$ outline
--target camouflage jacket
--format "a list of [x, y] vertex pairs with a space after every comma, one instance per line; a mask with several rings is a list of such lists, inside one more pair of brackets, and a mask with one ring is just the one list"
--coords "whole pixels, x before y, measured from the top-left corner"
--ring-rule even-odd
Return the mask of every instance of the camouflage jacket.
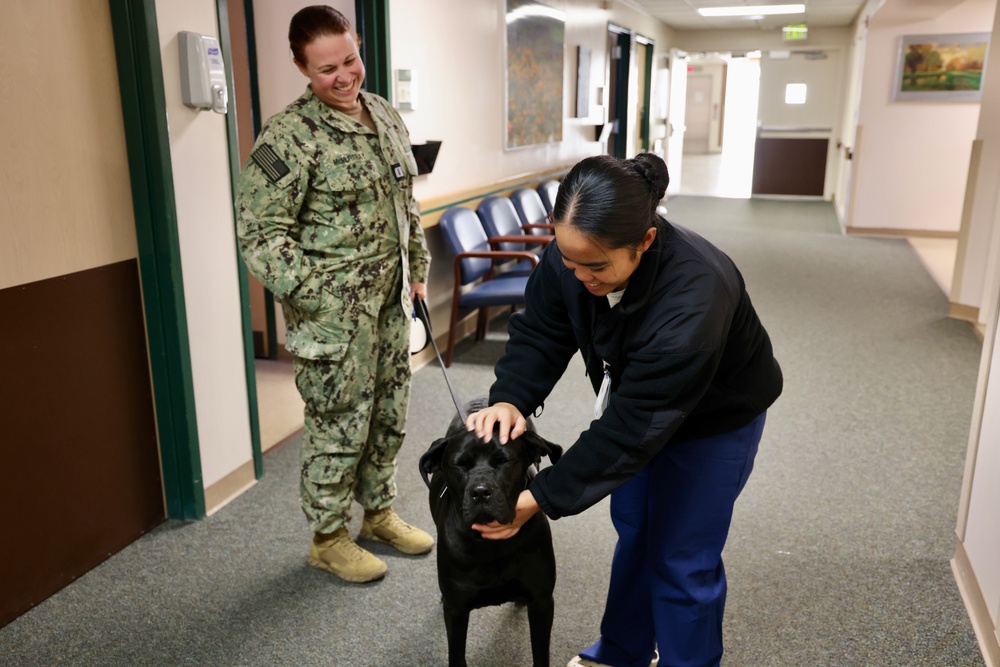
[[352, 322], [378, 306], [371, 291], [381, 285], [379, 279], [401, 262], [404, 277], [401, 304], [409, 310], [409, 282], [427, 282], [429, 257], [411, 184], [417, 172], [406, 129], [398, 113], [379, 95], [360, 93], [376, 126], [377, 133], [323, 103], [308, 88], [301, 97], [267, 121], [240, 176], [237, 197], [237, 230], [242, 253], [251, 272], [283, 303], [287, 329], [287, 349], [298, 356], [314, 359], [334, 355], [346, 345]]

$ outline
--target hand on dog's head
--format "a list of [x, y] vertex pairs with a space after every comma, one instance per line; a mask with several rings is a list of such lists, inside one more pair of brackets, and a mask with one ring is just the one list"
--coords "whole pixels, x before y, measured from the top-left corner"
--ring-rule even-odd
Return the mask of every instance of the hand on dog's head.
[[510, 452], [524, 461], [526, 476], [530, 466], [540, 464], [544, 455], [553, 463], [557, 462], [562, 455], [563, 449], [558, 445], [545, 439], [533, 431], [526, 431], [503, 446], [498, 436], [500, 429], [498, 425], [493, 427], [493, 437], [487, 442], [478, 437], [471, 431], [461, 430], [450, 434], [446, 437], [435, 440], [420, 459], [420, 475], [426, 484], [430, 487], [430, 477], [446, 468], [450, 463], [456, 464], [463, 463], [458, 459], [449, 462], [446, 457], [449, 451], [454, 455], [461, 448], [470, 449], [474, 447], [482, 451], [504, 447]]
[[517, 497], [526, 486], [533, 466], [538, 464], [545, 455], [555, 464], [562, 454], [562, 447], [546, 440], [533, 431], [528, 431], [503, 445], [499, 443], [496, 428], [493, 438], [488, 442], [463, 429], [435, 441], [421, 458], [419, 464], [421, 475], [427, 485], [431, 486], [431, 477], [444, 476], [443, 493], [449, 493], [454, 502], [460, 504], [467, 525], [497, 521], [502, 524], [513, 521]]

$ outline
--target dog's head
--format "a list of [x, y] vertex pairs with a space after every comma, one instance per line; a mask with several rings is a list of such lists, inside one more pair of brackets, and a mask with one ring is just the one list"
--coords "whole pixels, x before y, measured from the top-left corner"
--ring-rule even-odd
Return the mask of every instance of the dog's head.
[[496, 431], [489, 442], [485, 442], [472, 432], [461, 431], [435, 441], [420, 459], [420, 470], [425, 483], [430, 484], [429, 476], [443, 474], [446, 487], [442, 493], [450, 494], [455, 505], [461, 508], [463, 524], [467, 527], [475, 523], [487, 524], [495, 520], [502, 524], [510, 523], [514, 519], [517, 497], [527, 484], [530, 470], [546, 455], [554, 464], [563, 453], [560, 446], [549, 442], [531, 430], [501, 446]]

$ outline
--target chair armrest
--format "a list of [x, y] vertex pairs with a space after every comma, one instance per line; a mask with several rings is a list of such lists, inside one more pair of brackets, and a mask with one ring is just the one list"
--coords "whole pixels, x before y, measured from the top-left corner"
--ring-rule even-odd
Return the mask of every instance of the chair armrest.
[[547, 244], [556, 238], [552, 235], [537, 235], [517, 234], [515, 235], [507, 235], [491, 237], [487, 239], [488, 243], [492, 246], [502, 243], [541, 244]]
[[502, 259], [518, 259], [527, 260], [531, 262], [533, 266], [537, 266], [539, 258], [536, 254], [528, 251], [484, 251], [480, 252], [472, 251], [467, 251], [456, 254], [454, 260], [454, 264], [459, 266], [461, 258], [479, 258]]
[[554, 229], [554, 223], [529, 223], [521, 225], [523, 229], [543, 229], [551, 231], [555, 230]]
[[[464, 251], [455, 255], [453, 261], [454, 281], [456, 286], [461, 285], [461, 260], [464, 258], [484, 258], [494, 260], [493, 265], [495, 265], [497, 259], [518, 259], [530, 261], [533, 267], [537, 267], [539, 259], [537, 255], [528, 251]], [[491, 280], [494, 278], [492, 265], [489, 271], [484, 277], [484, 280]]]

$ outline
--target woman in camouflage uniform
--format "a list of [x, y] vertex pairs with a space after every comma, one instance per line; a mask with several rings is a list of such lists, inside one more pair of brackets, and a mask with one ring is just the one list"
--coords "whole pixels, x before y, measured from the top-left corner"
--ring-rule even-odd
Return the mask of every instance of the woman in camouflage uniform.
[[301, 9], [291, 20], [288, 37], [296, 66], [310, 80], [305, 94], [268, 120], [242, 173], [238, 189], [238, 234], [242, 253], [251, 272], [281, 301], [287, 326], [286, 348], [294, 355], [296, 383], [305, 403], [300, 499], [314, 535], [307, 562], [351, 582], [371, 581], [385, 576], [386, 564], [351, 540], [347, 530], [352, 499], [366, 509], [360, 538], [388, 543], [406, 554], [427, 553], [434, 543], [431, 535], [404, 522], [393, 511], [396, 456], [403, 439], [411, 375], [408, 345], [412, 298], [425, 298], [429, 258], [411, 185], [417, 171], [403, 119], [383, 98], [360, 90], [365, 74], [354, 29], [342, 13], [324, 5]]

